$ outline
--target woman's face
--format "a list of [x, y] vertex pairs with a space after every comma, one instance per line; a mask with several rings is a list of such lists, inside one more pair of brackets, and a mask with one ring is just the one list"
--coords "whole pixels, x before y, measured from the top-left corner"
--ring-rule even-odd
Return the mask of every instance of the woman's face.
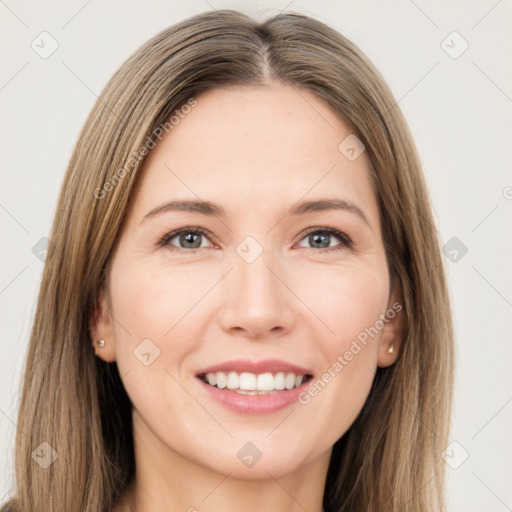
[[[243, 479], [278, 478], [316, 460], [328, 461], [332, 445], [345, 433], [359, 413], [369, 393], [376, 367], [391, 365], [397, 356], [396, 321], [381, 321], [393, 305], [376, 198], [372, 190], [364, 152], [346, 124], [310, 92], [276, 84], [266, 88], [241, 87], [213, 90], [196, 97], [197, 103], [148, 155], [110, 264], [107, 294], [100, 297], [106, 315], [92, 325], [95, 335], [106, 340], [101, 357], [116, 362], [132, 404], [137, 454], [163, 469], [167, 460], [180, 460]], [[258, 396], [212, 387], [197, 376], [207, 368], [232, 361], [237, 372], [228, 378], [228, 388], [269, 383], [282, 388], [282, 379], [258, 375], [284, 373], [285, 381], [294, 383], [286, 364], [296, 365], [313, 377], [296, 391], [286, 389]], [[242, 367], [236, 359], [258, 363], [271, 358], [275, 366]], [[179, 201], [208, 204], [191, 208], [164, 206]], [[338, 201], [342, 207], [323, 208], [321, 201]], [[390, 343], [395, 345], [394, 353], [387, 353]], [[182, 234], [167, 235], [183, 228]]]

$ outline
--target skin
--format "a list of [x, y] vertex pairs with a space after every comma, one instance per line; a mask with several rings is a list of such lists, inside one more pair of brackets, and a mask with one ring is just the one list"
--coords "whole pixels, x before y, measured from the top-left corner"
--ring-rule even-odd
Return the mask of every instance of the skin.
[[[134, 487], [135, 510], [139, 512], [182, 511], [322, 511], [322, 497], [332, 446], [348, 430], [367, 399], [376, 367], [393, 365], [398, 354], [403, 313], [395, 315], [308, 404], [295, 403], [271, 414], [253, 415], [231, 411], [210, 398], [194, 374], [206, 366], [241, 357], [257, 359], [278, 358], [310, 368], [317, 379], [348, 349], [357, 335], [375, 323], [397, 299], [391, 292], [377, 205], [372, 189], [365, 154], [350, 162], [337, 147], [352, 131], [328, 106], [311, 93], [274, 83], [266, 87], [239, 87], [209, 91], [197, 97], [198, 104], [148, 155], [108, 270], [107, 284], [98, 297], [101, 314], [90, 318], [94, 341], [105, 339], [105, 346], [96, 353], [107, 362], [116, 361], [132, 404], [137, 474]], [[296, 202], [321, 198], [342, 198], [355, 204], [364, 212], [369, 224], [347, 210], [322, 211], [299, 216], [285, 215]], [[199, 199], [220, 204], [226, 212], [225, 218], [181, 211], [167, 211], [142, 220], [148, 212], [170, 199]], [[200, 249], [176, 235], [167, 247], [156, 245], [161, 237], [181, 227], [202, 227], [213, 235], [199, 238]], [[354, 247], [346, 248], [334, 234], [317, 244], [305, 230], [333, 226], [351, 238]], [[148, 337], [161, 353], [148, 367], [133, 355], [137, 346]], [[250, 235], [264, 250], [250, 265], [235, 250]], [[262, 452], [262, 458], [249, 469], [237, 458], [237, 451], [250, 441]], [[117, 505], [115, 512], [130, 511], [126, 498]]]

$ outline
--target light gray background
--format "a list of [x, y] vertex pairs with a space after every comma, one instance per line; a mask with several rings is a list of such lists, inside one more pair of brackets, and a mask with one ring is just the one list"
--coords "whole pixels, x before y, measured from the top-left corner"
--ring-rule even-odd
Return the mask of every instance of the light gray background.
[[[34, 2], [0, 0], [0, 35], [3, 65], [0, 71], [1, 145], [2, 179], [0, 193], [1, 250], [0, 295], [1, 318], [0, 447], [0, 499], [12, 490], [12, 468], [19, 386], [43, 263], [32, 253], [32, 247], [49, 232], [61, 181], [79, 131], [99, 92], [120, 64], [141, 44], [162, 29], [193, 14], [214, 8], [237, 8], [260, 19], [284, 10], [306, 13], [328, 23], [353, 40], [368, 55], [390, 85], [410, 125], [421, 156], [443, 244], [453, 244], [453, 236], [467, 247], [467, 254], [458, 253], [456, 263], [445, 258], [453, 304], [457, 349], [457, 384], [450, 446], [446, 453], [450, 511], [512, 511], [512, 382], [510, 333], [512, 329], [511, 221], [512, 203], [511, 147], [512, 137], [512, 100], [511, 53], [512, 6], [510, 0], [456, 1], [397, 0], [382, 2], [277, 0], [264, 2], [208, 1], [83, 0]], [[33, 41], [41, 46], [42, 31], [47, 31], [58, 43], [58, 49], [45, 60], [30, 47]], [[464, 39], [470, 47], [456, 59], [452, 57], [463, 49]]]

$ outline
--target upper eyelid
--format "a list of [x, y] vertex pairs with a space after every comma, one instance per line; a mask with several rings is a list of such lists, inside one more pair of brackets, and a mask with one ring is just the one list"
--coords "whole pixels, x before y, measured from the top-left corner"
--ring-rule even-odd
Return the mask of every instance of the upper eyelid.
[[[320, 226], [308, 228], [302, 233], [303, 238], [311, 233], [325, 231], [330, 233], [336, 236], [342, 236], [346, 238], [347, 238], [347, 240], [351, 241], [350, 237], [340, 229], [332, 227], [326, 225], [324, 226]], [[337, 232], [339, 232], [339, 235], [337, 235]]]

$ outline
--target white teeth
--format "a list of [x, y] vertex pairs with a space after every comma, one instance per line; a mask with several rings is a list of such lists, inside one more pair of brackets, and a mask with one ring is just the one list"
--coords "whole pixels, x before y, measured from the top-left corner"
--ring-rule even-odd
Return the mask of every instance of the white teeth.
[[230, 389], [237, 389], [239, 386], [239, 379], [238, 375], [234, 372], [230, 372], [227, 376], [227, 388]]
[[279, 372], [275, 375], [274, 380], [274, 385], [276, 390], [284, 390], [285, 386], [285, 375], [283, 372]]
[[275, 389], [274, 386], [274, 378], [272, 374], [270, 373], [262, 373], [264, 374], [259, 374], [257, 378], [257, 390], [266, 391], [270, 391]]
[[228, 373], [222, 372], [210, 373], [206, 374], [205, 379], [210, 385], [215, 386], [221, 389], [226, 388], [244, 394], [266, 394], [267, 392], [280, 391], [285, 389], [290, 390], [301, 385], [304, 379], [304, 375], [297, 375], [290, 373], [279, 372], [274, 375], [269, 372], [256, 375], [248, 372], [239, 373], [232, 371]]
[[288, 389], [293, 389], [293, 388], [295, 385], [295, 375], [293, 374], [287, 374], [286, 378], [285, 379], [285, 387]]
[[257, 379], [255, 374], [245, 372], [240, 374], [239, 378], [238, 387], [243, 390], [248, 390], [252, 391], [257, 389]]
[[225, 388], [227, 384], [227, 379], [225, 373], [219, 372], [216, 375], [216, 386], [221, 389]]

